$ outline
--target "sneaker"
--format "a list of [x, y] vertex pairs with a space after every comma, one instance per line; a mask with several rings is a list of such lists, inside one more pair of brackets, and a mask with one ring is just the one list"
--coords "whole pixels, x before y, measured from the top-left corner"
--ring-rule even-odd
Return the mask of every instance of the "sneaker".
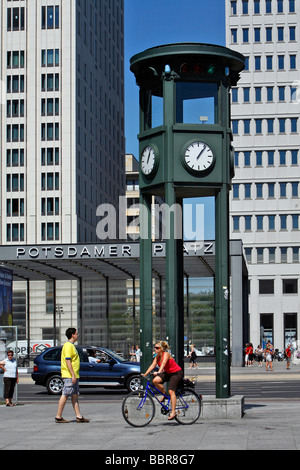
[[87, 423], [91, 421], [83, 417], [80, 418], [76, 417], [76, 422], [79, 423]]
[[62, 417], [60, 418], [55, 418], [55, 422], [58, 423], [70, 423], [70, 421], [66, 420]]

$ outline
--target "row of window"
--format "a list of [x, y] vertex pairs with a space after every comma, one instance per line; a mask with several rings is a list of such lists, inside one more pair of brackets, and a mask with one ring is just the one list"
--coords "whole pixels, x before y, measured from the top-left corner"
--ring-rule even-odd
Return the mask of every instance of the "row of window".
[[290, 214], [292, 215], [284, 214], [272, 214], [270, 215], [260, 215], [232, 216], [233, 230], [234, 232], [238, 232], [261, 231], [278, 231], [299, 230], [299, 214]]
[[[298, 279], [282, 279], [282, 294], [297, 294], [298, 292]], [[274, 286], [274, 279], [260, 279], [259, 282], [259, 294], [273, 294], [275, 293]]]
[[[273, 71], [277, 69], [277, 71], [293, 70], [297, 70], [297, 65], [296, 54], [292, 53], [287, 56], [284, 54], [280, 54], [274, 57], [274, 54], [267, 54], [264, 56], [258, 55], [254, 55], [253, 60], [255, 61], [251, 67], [251, 71]], [[249, 57], [245, 56], [245, 71], [249, 71], [250, 69], [249, 61]], [[233, 41], [231, 42], [235, 43], [238, 41]], [[275, 63], [277, 59], [277, 64]]]
[[59, 114], [59, 98], [54, 98], [56, 99], [50, 98], [46, 99], [42, 99], [41, 102], [41, 115], [44, 116], [58, 116]]
[[[275, 35], [272, 26], [266, 26], [263, 31], [261, 27], [253, 27], [253, 37], [250, 36], [251, 29], [247, 27], [243, 27], [241, 30], [242, 43], [259, 43], [264, 42], [268, 43], [279, 42], [285, 42], [286, 38], [289, 42], [296, 42], [296, 26], [292, 25], [287, 27], [281, 26], [277, 26]], [[238, 40], [238, 28], [231, 28], [231, 42], [234, 43], [240, 42]], [[288, 33], [287, 38], [285, 32], [285, 27]]]
[[58, 73], [56, 74], [42, 74], [41, 77], [41, 91], [44, 92], [55, 91], [59, 91], [59, 75]]
[[[261, 199], [266, 196], [269, 199], [274, 199], [275, 197], [284, 198], [299, 198], [299, 182], [279, 182], [277, 183], [247, 183], [233, 184], [233, 199], [251, 199], [253, 195], [252, 192], [255, 187], [255, 199]], [[240, 189], [243, 188], [243, 191]]]
[[[6, 154], [6, 164], [7, 168], [12, 167], [24, 167], [24, 149], [20, 148], [16, 148], [14, 149], [7, 149]], [[41, 166], [48, 166], [59, 165], [59, 160], [60, 151], [58, 147], [53, 148], [41, 148]]]
[[257, 167], [272, 166], [296, 166], [299, 164], [298, 157], [298, 150], [280, 150], [275, 152], [274, 150], [262, 151], [258, 150], [253, 152], [249, 151], [240, 152], [236, 151], [234, 155], [235, 161], [235, 167], [249, 167], [253, 166]]
[[[24, 223], [17, 224], [16, 222], [11, 224], [7, 224], [6, 229], [6, 237], [8, 242], [24, 241]], [[59, 240], [59, 221], [54, 223], [41, 223], [41, 237], [43, 241]]]
[[48, 141], [59, 140], [59, 123], [42, 123], [41, 126], [41, 140], [44, 141]]
[[245, 119], [241, 120], [235, 119], [232, 120], [232, 131], [234, 135], [243, 134], [243, 135], [258, 134], [260, 135], [265, 134], [296, 134], [298, 131], [298, 118], [266, 118], [262, 119]]
[[230, 2], [231, 8], [231, 15], [238, 15], [238, 7], [240, 3], [241, 7], [241, 12], [243, 15], [254, 14], [260, 14], [267, 13], [265, 14], [277, 13], [281, 14], [286, 12], [291, 13], [295, 13], [295, 0], [272, 0], [254, 0], [242, 0], [239, 2], [237, 0], [233, 0]]
[[267, 263], [299, 263], [299, 247], [268, 247], [258, 247], [256, 248], [244, 248], [246, 258], [248, 263], [256, 264]]
[[[262, 55], [255, 55], [253, 58], [253, 63], [250, 63], [250, 59], [249, 56], [245, 56], [245, 65], [244, 72], [247, 72], [255, 70], [257, 72], [262, 72]], [[265, 57], [265, 61], [264, 70], [268, 72], [273, 72], [275, 68], [274, 64], [273, 55], [268, 53]], [[281, 54], [281, 55], [277, 56], [278, 66], [278, 70], [284, 70], [287, 63], [285, 56]], [[296, 70], [296, 54], [289, 54], [289, 70]]]
[[24, 142], [24, 124], [16, 124], [10, 125], [11, 124], [7, 125], [7, 130], [6, 141], [9, 142]]
[[273, 103], [274, 101], [283, 103], [287, 101], [291, 103], [296, 103], [299, 98], [299, 88], [295, 85], [289, 86], [280, 86], [276, 87], [272, 86], [260, 87], [262, 86], [248, 87], [232, 88], [232, 103], [239, 103], [237, 102], [248, 103], [254, 102], [257, 103]]

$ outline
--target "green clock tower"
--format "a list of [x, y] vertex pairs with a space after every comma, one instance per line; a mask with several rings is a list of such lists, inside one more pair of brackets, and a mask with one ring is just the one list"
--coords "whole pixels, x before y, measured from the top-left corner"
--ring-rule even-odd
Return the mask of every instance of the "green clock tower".
[[[140, 90], [140, 131], [139, 135], [140, 193], [141, 214], [140, 219], [140, 287], [142, 371], [146, 370], [152, 359], [152, 250], [151, 227], [151, 201], [153, 195], [161, 197], [170, 208], [177, 204], [182, 205], [183, 198], [215, 196], [216, 261], [215, 278], [216, 398], [226, 398], [230, 396], [229, 266], [229, 192], [234, 171], [231, 125], [230, 120], [230, 87], [236, 85], [244, 65], [244, 57], [240, 54], [222, 46], [193, 43], [180, 43], [155, 47], [131, 57], [130, 66]], [[166, 245], [166, 338], [171, 347], [171, 354], [183, 366], [184, 327], [183, 282], [183, 239], [176, 234], [182, 233], [182, 219], [176, 211], [170, 211], [168, 236], [165, 241]]]

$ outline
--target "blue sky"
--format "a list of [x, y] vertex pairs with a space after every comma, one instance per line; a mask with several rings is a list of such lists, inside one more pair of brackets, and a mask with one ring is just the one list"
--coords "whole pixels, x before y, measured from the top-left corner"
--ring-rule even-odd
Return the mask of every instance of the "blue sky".
[[126, 152], [131, 153], [138, 157], [138, 144], [137, 135], [139, 131], [138, 125], [138, 88], [135, 82], [135, 78], [130, 69], [129, 61], [132, 56], [151, 47], [172, 43], [183, 42], [195, 42], [225, 45], [225, 0], [124, 0], [125, 10], [125, 122]]
[[[134, 76], [130, 70], [130, 57], [149, 48], [165, 44], [184, 42], [193, 42], [225, 45], [225, 0], [124, 0], [125, 12], [125, 123], [126, 153], [131, 153], [138, 159], [138, 142], [137, 135], [139, 131], [139, 105], [138, 101], [139, 95], [139, 90], [136, 84]], [[214, 238], [214, 221], [208, 223], [208, 214], [214, 213], [214, 203], [213, 198], [207, 198], [205, 202], [205, 239]]]

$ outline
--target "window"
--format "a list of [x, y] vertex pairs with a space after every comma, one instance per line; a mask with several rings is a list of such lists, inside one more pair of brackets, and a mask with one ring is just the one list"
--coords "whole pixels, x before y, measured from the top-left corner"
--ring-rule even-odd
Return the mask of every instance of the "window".
[[231, 29], [231, 43], [237, 43], [237, 29], [233, 28], [235, 29]]
[[245, 231], [251, 231], [251, 221], [252, 217], [250, 216], [245, 216]]
[[248, 15], [248, 0], [242, 0], [242, 14], [246, 15], [247, 13]]
[[273, 56], [266, 56], [266, 69], [269, 70], [273, 70]]
[[266, 27], [266, 40], [267, 42], [271, 42], [272, 40], [272, 27]]
[[289, 40], [291, 41], [295, 41], [296, 39], [296, 27], [294, 26], [290, 26], [289, 29]]
[[256, 166], [262, 166], [262, 153], [261, 151], [257, 151], [256, 153], [255, 151], [256, 159]]
[[262, 248], [257, 248], [257, 263], [259, 264], [263, 263], [263, 255], [264, 249]]
[[262, 94], [261, 92], [262, 88], [260, 87], [255, 87], [255, 101], [257, 102], [261, 102], [261, 98]]
[[291, 183], [292, 193], [292, 197], [294, 198], [298, 198], [299, 196], [298, 187], [299, 189], [299, 183], [297, 182], [293, 182]]
[[232, 1], [231, 2], [231, 15], [236, 15], [237, 13], [237, 2], [238, 1], [234, 0]]
[[238, 216], [233, 216], [233, 231], [240, 231], [240, 217]]
[[279, 97], [279, 101], [284, 102], [285, 100], [285, 88], [284, 86], [280, 86], [278, 87]]
[[277, 13], [283, 13], [283, 0], [277, 0]]
[[279, 133], [285, 133], [286, 121], [286, 119], [284, 118], [279, 118]]
[[261, 183], [256, 183], [256, 198], [261, 199], [263, 196], [263, 184]]
[[268, 215], [269, 232], [270, 231], [274, 231], [275, 229], [275, 215]]
[[280, 165], [283, 166], [287, 165], [286, 164], [286, 151], [282, 150], [279, 153], [280, 160], [278, 161], [280, 161]]
[[265, 0], [265, 12], [268, 14], [272, 13], [272, 0]]
[[268, 166], [274, 166], [274, 150], [268, 150]]
[[268, 198], [274, 198], [275, 194], [275, 183], [268, 183]]
[[267, 101], [269, 102], [273, 102], [273, 87], [267, 87]]
[[244, 185], [244, 189], [245, 199], [250, 199], [251, 197], [251, 183], [247, 183], [245, 184]]
[[295, 13], [295, 0], [289, 0], [289, 13]]
[[287, 184], [282, 182], [280, 184], [280, 198], [286, 198], [286, 190]]
[[248, 28], [244, 28], [243, 27], [242, 32], [243, 43], [248, 43], [249, 41], [249, 30]]
[[278, 27], [277, 30], [277, 38], [278, 42], [280, 42], [284, 41], [284, 27]]
[[249, 103], [250, 101], [250, 89], [249, 87], [245, 87], [244, 89], [243, 87], [244, 103]]
[[232, 131], [234, 135], [237, 135], [238, 133], [238, 120], [232, 120]]
[[279, 55], [278, 58], [278, 69], [280, 70], [284, 70], [284, 55]]
[[255, 119], [256, 134], [261, 134], [262, 132], [262, 119]]
[[254, 0], [254, 14], [260, 14], [260, 0]]
[[263, 216], [259, 215], [260, 216], [256, 216], [257, 231], [263, 231]]
[[259, 42], [261, 41], [260, 32], [261, 31], [260, 28], [254, 28], [254, 42]]
[[265, 280], [260, 279], [259, 282], [259, 294], [274, 294], [274, 280], [272, 279], [263, 279]]
[[249, 135], [250, 133], [250, 119], [246, 119], [242, 122], [244, 122], [244, 133], [245, 135]]
[[25, 20], [25, 8], [23, 7], [15, 7], [13, 8], [8, 8], [7, 11], [7, 31], [22, 31], [24, 30]]
[[239, 199], [239, 184], [233, 184], [233, 199]]
[[260, 71], [261, 69], [261, 56], [256, 56], [254, 57], [255, 63], [255, 71]]
[[282, 282], [283, 294], [297, 294], [298, 292], [298, 279], [283, 279]]
[[274, 132], [274, 120], [273, 118], [269, 118], [268, 120], [267, 118], [267, 130], [268, 134], [273, 134]]
[[297, 133], [297, 122], [298, 122], [297, 118], [291, 118], [291, 133]]
[[293, 214], [292, 217], [292, 230], [299, 230], [299, 215], [297, 214]]
[[58, 29], [59, 27], [59, 6], [42, 6], [42, 29]]
[[296, 55], [290, 55], [290, 68], [291, 70], [295, 70], [296, 68]]
[[294, 165], [298, 165], [298, 151], [296, 150], [292, 150], [291, 153], [291, 164]]
[[275, 263], [275, 248], [269, 248], [269, 263]]
[[287, 230], [287, 215], [280, 215], [280, 230]]
[[245, 151], [244, 154], [244, 166], [249, 166], [251, 165], [250, 152], [251, 151]]
[[238, 89], [236, 88], [232, 88], [232, 103], [237, 103], [238, 101]]

